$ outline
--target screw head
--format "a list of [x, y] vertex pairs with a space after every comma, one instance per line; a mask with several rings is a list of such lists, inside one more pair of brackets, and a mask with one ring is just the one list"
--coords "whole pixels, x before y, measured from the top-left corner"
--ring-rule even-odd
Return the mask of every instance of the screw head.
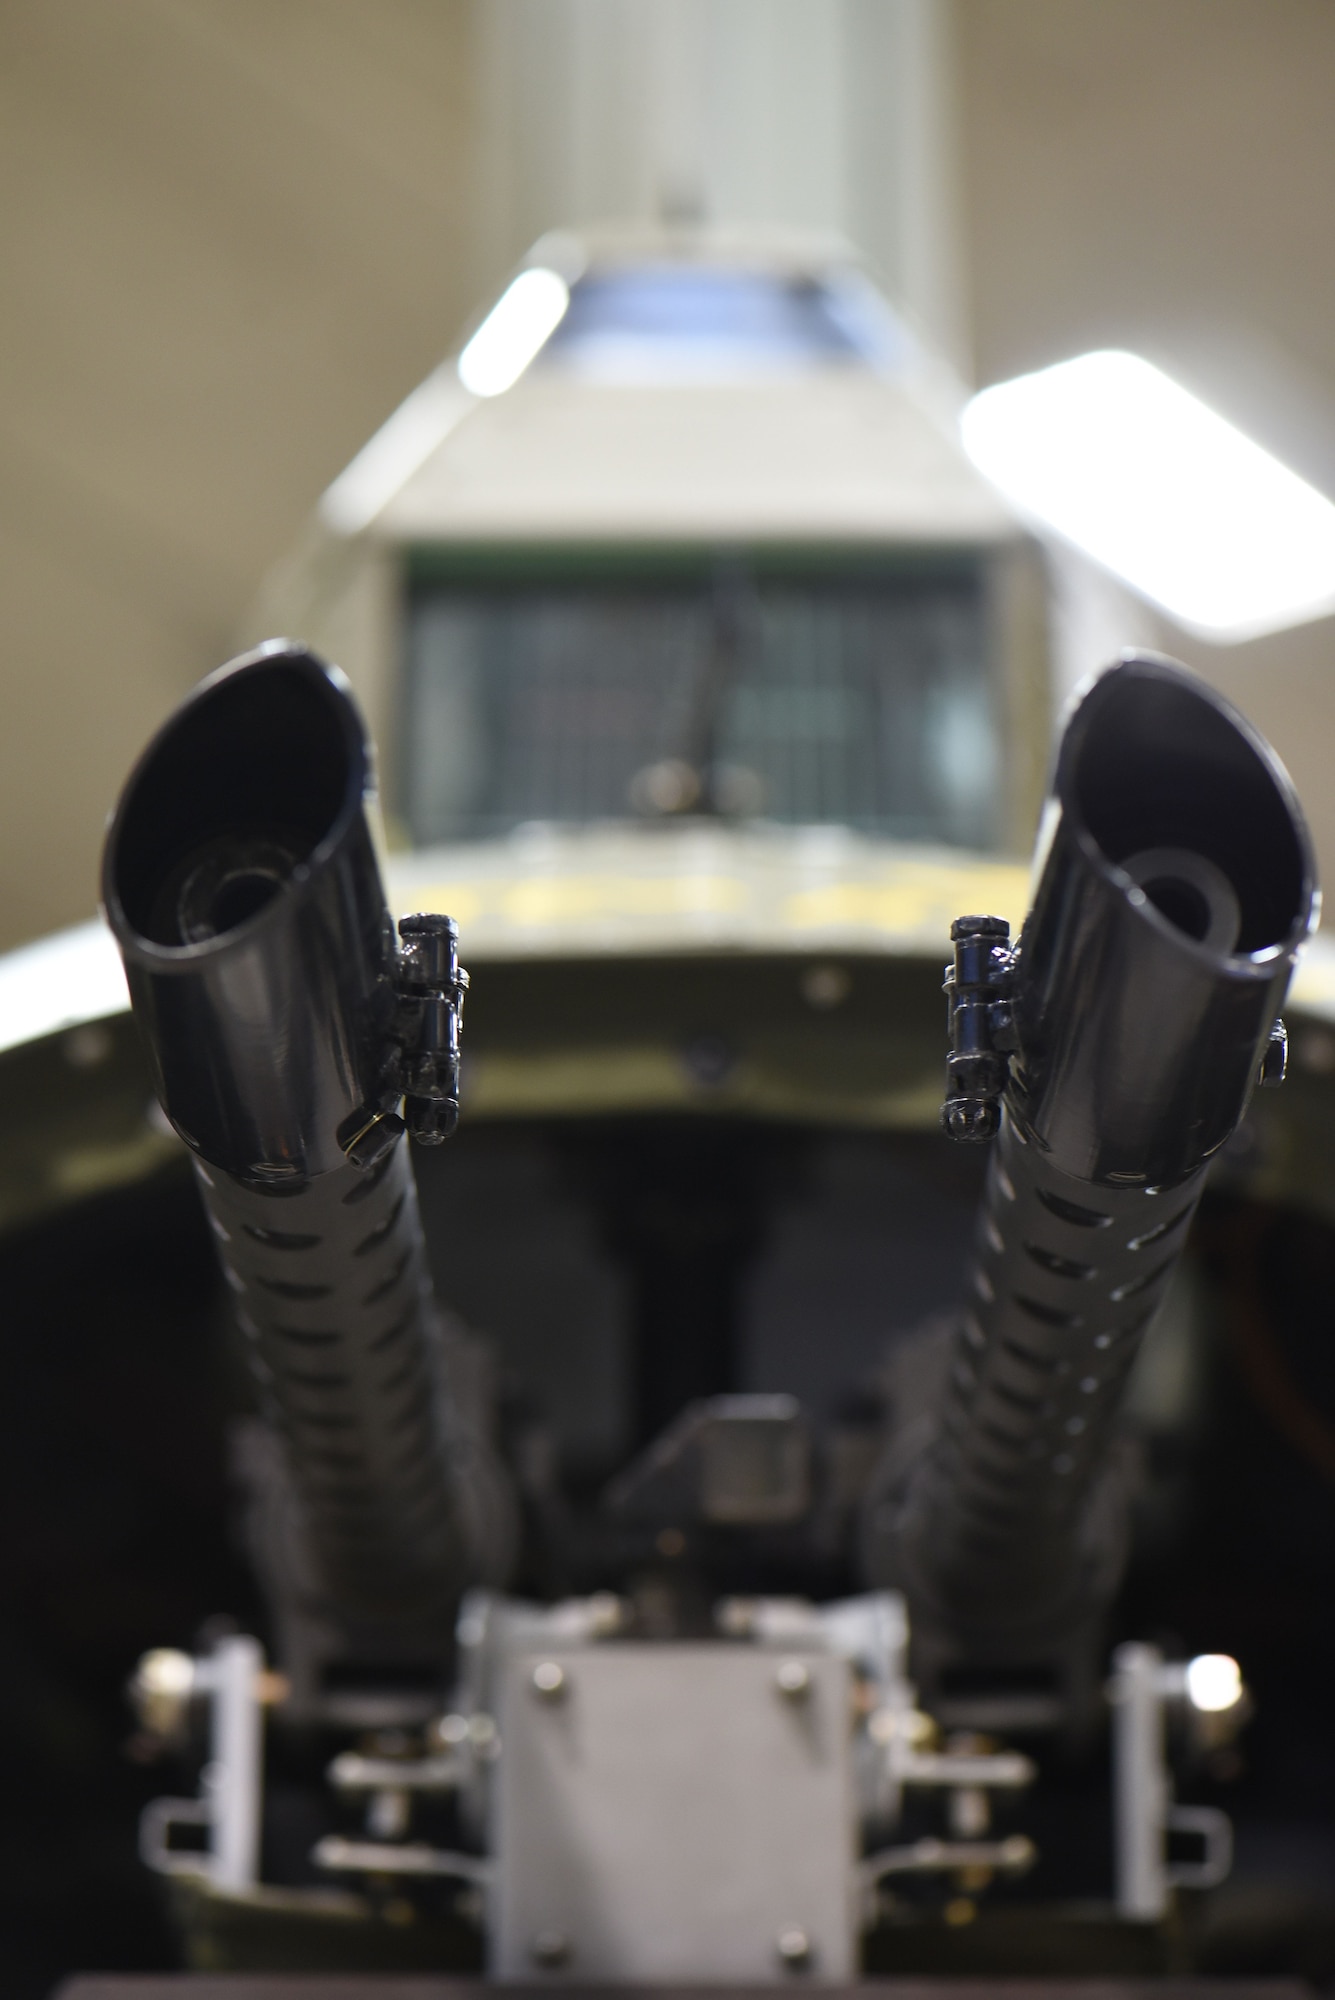
[[447, 915], [435, 913], [414, 913], [399, 919], [398, 930], [401, 938], [424, 936], [436, 936], [457, 937], [457, 926], [454, 920]]
[[1010, 928], [1008, 920], [992, 915], [964, 915], [952, 921], [950, 935], [952, 942], [974, 936], [990, 936], [1005, 940], [1009, 938]]
[[774, 1676], [776, 1689], [789, 1700], [796, 1701], [804, 1699], [810, 1693], [811, 1679], [809, 1669], [803, 1661], [789, 1658], [781, 1662], [777, 1668]]
[[536, 1965], [548, 1969], [558, 1969], [567, 1963], [571, 1955], [570, 1941], [562, 1932], [552, 1929], [536, 1932], [530, 1943], [530, 1956]]
[[197, 1670], [192, 1656], [173, 1649], [159, 1649], [146, 1653], [140, 1660], [131, 1685], [131, 1699], [142, 1724], [151, 1735], [174, 1736], [184, 1726], [191, 1697], [197, 1687]]
[[541, 1661], [533, 1668], [532, 1685], [536, 1693], [545, 1700], [553, 1701], [561, 1698], [566, 1690], [566, 1677], [563, 1669], [557, 1661]]
[[811, 1944], [807, 1933], [798, 1926], [784, 1928], [776, 1941], [776, 1948], [781, 1962], [790, 1969], [799, 1969], [808, 1965], [811, 1958]]
[[1000, 1106], [996, 1102], [961, 1098], [949, 1100], [942, 1108], [941, 1117], [942, 1128], [951, 1139], [963, 1143], [985, 1143], [995, 1137], [1001, 1122]]

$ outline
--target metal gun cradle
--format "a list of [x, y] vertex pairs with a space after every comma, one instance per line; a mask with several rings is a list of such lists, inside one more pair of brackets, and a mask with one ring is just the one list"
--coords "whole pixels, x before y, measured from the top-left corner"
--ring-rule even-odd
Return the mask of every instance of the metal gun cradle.
[[[459, 1899], [498, 1978], [736, 1981], [854, 1976], [862, 1940], [911, 1884], [1013, 1881], [1042, 1858], [1023, 1825], [1035, 1760], [977, 1734], [985, 1725], [1088, 1737], [1103, 1711], [1102, 1622], [1125, 1561], [1128, 1486], [1114, 1440], [1120, 1389], [1172, 1275], [1210, 1163], [1238, 1126], [1253, 1086], [1283, 1077], [1281, 1005], [1316, 903], [1311, 847], [1289, 782], [1264, 743], [1229, 706], [1169, 661], [1128, 657], [1089, 688], [1064, 734], [1040, 839], [1034, 903], [1016, 944], [998, 918], [962, 917], [954, 927], [946, 1132], [992, 1146], [966, 1303], [947, 1333], [904, 1354], [886, 1447], [861, 1501], [863, 1595], [818, 1607], [791, 1597], [727, 1596], [664, 1636], [637, 1605], [635, 1576], [610, 1570], [594, 1594], [542, 1606], [496, 1596], [514, 1545], [511, 1501], [482, 1410], [455, 1381], [431, 1290], [403, 1128], [430, 1144], [453, 1127], [463, 984], [448, 919], [407, 918], [394, 939], [364, 813], [370, 761], [341, 678], [299, 648], [270, 646], [207, 681], [155, 740], [131, 778], [108, 839], [104, 895], [165, 1112], [190, 1148], [269, 1424], [255, 1446], [256, 1546], [297, 1715], [354, 1724], [325, 1670], [428, 1669], [433, 1698], [395, 1738], [345, 1745], [329, 1767], [331, 1829], [354, 1802], [366, 1813], [358, 1834], [327, 1830], [312, 1855], [329, 1876]], [[791, 1397], [734, 1395], [692, 1404], [603, 1496], [618, 1533], [686, 1520], [740, 1537], [802, 1520], [821, 1472], [803, 1413]], [[1168, 1803], [1164, 1712], [1208, 1683], [1144, 1648], [1122, 1648], [1113, 1684], [1117, 1916], [1150, 1923], [1166, 1912], [1174, 1883], [1215, 1881], [1227, 1866], [1227, 1823]], [[236, 1858], [257, 1853], [258, 1733], [233, 1719], [216, 1741], [245, 1745], [243, 1772], [215, 1752], [212, 1805], [161, 1801], [145, 1825], [149, 1859], [233, 1901], [261, 1892]], [[235, 1710], [243, 1670], [149, 1655], [140, 1707], [225, 1684]], [[182, 1861], [170, 1828], [201, 1818], [219, 1830], [212, 1858]], [[1166, 1846], [1172, 1829], [1204, 1840], [1204, 1859], [1173, 1871]]]

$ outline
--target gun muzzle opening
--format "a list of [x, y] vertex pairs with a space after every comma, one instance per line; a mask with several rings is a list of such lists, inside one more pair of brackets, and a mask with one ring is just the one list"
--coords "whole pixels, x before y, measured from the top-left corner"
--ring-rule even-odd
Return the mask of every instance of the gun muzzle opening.
[[1294, 942], [1306, 932], [1311, 894], [1311, 863], [1291, 787], [1263, 740], [1206, 686], [1155, 659], [1130, 659], [1095, 683], [1076, 712], [1062, 746], [1055, 789], [1063, 811], [1092, 840], [1104, 861], [1123, 873], [1174, 928], [1219, 957], [1256, 956]]
[[266, 908], [291, 878], [300, 862], [290, 843], [270, 838], [224, 835], [185, 862], [169, 881], [155, 908], [153, 929], [160, 940], [187, 945], [201, 944], [230, 933]]
[[1236, 948], [1241, 928], [1241, 910], [1238, 896], [1223, 869], [1203, 855], [1184, 848], [1153, 848], [1128, 857], [1122, 867], [1162, 916], [1188, 937], [1221, 955], [1231, 955]]
[[326, 670], [302, 654], [257, 662], [258, 669], [213, 678], [157, 737], [130, 782], [111, 846], [107, 884], [108, 909], [149, 944], [176, 950], [209, 945], [258, 916], [337, 838], [342, 822], [360, 809], [368, 763], [354, 711]]

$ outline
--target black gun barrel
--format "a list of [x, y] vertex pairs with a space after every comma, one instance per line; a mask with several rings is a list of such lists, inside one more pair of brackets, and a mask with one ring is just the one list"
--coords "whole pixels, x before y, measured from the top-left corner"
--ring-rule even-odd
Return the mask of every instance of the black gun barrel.
[[936, 1636], [946, 1656], [972, 1663], [1041, 1660], [1096, 1617], [1117, 1585], [1124, 1557], [1126, 1512], [1108, 1443], [1122, 1384], [1168, 1287], [1210, 1163], [1237, 1127], [1260, 1070], [1283, 1071], [1277, 1017], [1317, 903], [1311, 843], [1290, 781], [1267, 745], [1228, 703], [1184, 670], [1155, 656], [1128, 656], [1091, 685], [1066, 728], [1040, 833], [1034, 900], [1013, 958], [994, 919], [962, 919], [955, 927], [957, 964], [949, 984], [956, 1050], [944, 1123], [958, 1137], [1000, 1126], [989, 1164], [966, 1310], [950, 1351], [932, 1442], [918, 1454], [894, 1508], [892, 1571], [906, 1588], [924, 1644]]
[[[124, 958], [133, 1006], [164, 1112], [189, 1148], [263, 1402], [281, 1437], [286, 1492], [269, 1532], [285, 1545], [265, 1562], [322, 1613], [362, 1631], [448, 1634], [459, 1591], [494, 1567], [487, 1546], [496, 1539], [478, 1483], [483, 1450], [453, 1405], [398, 1100], [406, 1064], [394, 1037], [406, 1010], [457, 1017], [453, 926], [436, 918], [424, 947], [439, 960], [434, 998], [406, 988], [366, 815], [373, 771], [362, 723], [343, 676], [301, 648], [274, 641], [206, 679], [153, 739], [128, 781], [110, 826], [104, 861], [103, 906]], [[449, 1083], [456, 1060], [452, 1030], [435, 1069]]]

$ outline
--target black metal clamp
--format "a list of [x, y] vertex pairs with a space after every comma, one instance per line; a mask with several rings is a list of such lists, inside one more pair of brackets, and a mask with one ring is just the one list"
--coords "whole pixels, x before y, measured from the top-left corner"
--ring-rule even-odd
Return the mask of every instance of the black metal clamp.
[[426, 1146], [441, 1143], [455, 1131], [459, 1114], [460, 1038], [468, 975], [458, 964], [456, 923], [448, 916], [420, 913], [400, 919], [398, 930], [402, 945], [396, 969], [398, 1001], [392, 1048], [386, 1071], [387, 1086], [404, 1097], [404, 1120], [413, 1139]]
[[1009, 923], [995, 916], [970, 915], [956, 919], [950, 928], [956, 956], [947, 966], [944, 987], [947, 997], [950, 1050], [947, 1059], [947, 1097], [941, 1112], [942, 1129], [954, 1140], [977, 1143], [989, 1141], [1000, 1127], [1000, 1102], [1009, 1073], [1009, 1056], [1017, 1048], [1011, 988], [1016, 958], [1009, 945]]
[[[406, 1130], [419, 1145], [438, 1145], [453, 1134], [459, 1118], [460, 1036], [469, 974], [458, 965], [456, 923], [446, 915], [420, 913], [402, 918], [397, 926], [401, 944], [393, 969], [394, 1009], [388, 1033], [381, 1104], [342, 1144], [349, 1162], [365, 1170], [375, 1165]], [[394, 1108], [402, 1099], [402, 1115]]]

